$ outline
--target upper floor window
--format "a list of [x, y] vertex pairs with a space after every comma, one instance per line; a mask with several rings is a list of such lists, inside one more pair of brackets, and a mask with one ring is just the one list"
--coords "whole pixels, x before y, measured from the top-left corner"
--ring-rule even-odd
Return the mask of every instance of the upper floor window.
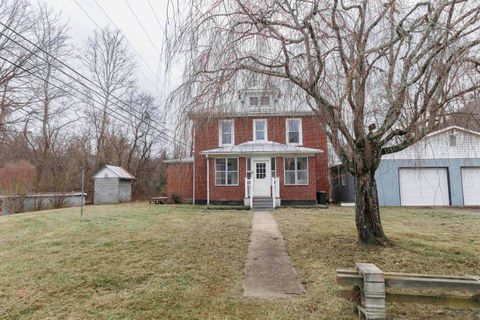
[[265, 119], [256, 119], [254, 120], [253, 121], [254, 137], [254, 141], [266, 141], [268, 140], [267, 135], [267, 120]]
[[302, 143], [302, 124], [301, 119], [287, 119], [286, 122], [286, 138], [287, 144], [296, 144], [301, 145]]
[[219, 144], [220, 146], [225, 145], [233, 145], [234, 143], [234, 124], [233, 120], [221, 120], [219, 126]]
[[251, 107], [252, 106], [257, 106], [259, 103], [259, 98], [255, 96], [254, 97], [250, 97], [249, 99]]

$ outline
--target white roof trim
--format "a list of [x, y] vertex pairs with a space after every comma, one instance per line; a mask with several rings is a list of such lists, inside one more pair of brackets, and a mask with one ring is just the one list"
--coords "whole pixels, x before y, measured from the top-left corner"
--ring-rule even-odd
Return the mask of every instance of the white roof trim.
[[284, 154], [295, 155], [311, 155], [323, 153], [323, 150], [304, 147], [300, 146], [283, 144], [271, 141], [249, 141], [244, 143], [232, 146], [223, 147], [207, 150], [201, 152], [202, 155], [272, 155], [280, 155]]
[[457, 126], [450, 126], [445, 128], [429, 133], [423, 138], [431, 137], [442, 133], [447, 132], [451, 130], [456, 130], [461, 131], [475, 135], [480, 136], [480, 132], [475, 131], [467, 129], [463, 127]]

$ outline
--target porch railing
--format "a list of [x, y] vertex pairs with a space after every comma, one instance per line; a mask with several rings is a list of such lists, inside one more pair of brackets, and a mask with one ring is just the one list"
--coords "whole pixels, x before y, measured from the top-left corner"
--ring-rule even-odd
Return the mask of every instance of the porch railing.
[[[252, 207], [253, 205], [254, 183], [254, 178], [250, 178], [245, 177], [245, 198], [249, 199], [249, 206]], [[279, 177], [272, 177], [271, 180], [271, 192], [273, 204], [274, 209], [276, 206], [276, 198], [280, 198], [280, 182]]]
[[246, 176], [245, 178], [245, 198], [248, 198], [249, 200], [249, 206], [252, 207], [253, 207], [253, 190], [254, 186], [253, 179], [248, 179]]
[[280, 187], [279, 178], [277, 177], [272, 177], [271, 186], [271, 191], [273, 204], [273, 208], [277, 207], [276, 206], [276, 197], [277, 199], [280, 195]]

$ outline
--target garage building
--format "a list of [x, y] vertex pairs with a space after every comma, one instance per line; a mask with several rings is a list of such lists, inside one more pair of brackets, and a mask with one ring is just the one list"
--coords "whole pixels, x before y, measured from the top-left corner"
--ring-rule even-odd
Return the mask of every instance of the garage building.
[[[417, 143], [397, 153], [384, 156], [376, 173], [377, 187], [380, 205], [393, 206], [480, 206], [480, 133], [456, 126], [452, 126], [432, 133]], [[347, 190], [339, 184], [341, 190]], [[333, 191], [335, 186], [331, 186]]]

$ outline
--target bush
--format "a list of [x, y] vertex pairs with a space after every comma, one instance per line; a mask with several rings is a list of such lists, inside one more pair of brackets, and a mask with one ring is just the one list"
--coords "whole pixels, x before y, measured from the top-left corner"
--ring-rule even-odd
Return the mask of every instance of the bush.
[[176, 195], [175, 193], [171, 195], [172, 200], [174, 204], [180, 204], [181, 202], [181, 198], [177, 193]]
[[16, 163], [8, 163], [4, 168], [0, 169], [0, 193], [11, 196], [9, 197], [5, 197], [3, 206], [7, 209], [8, 212], [14, 213], [20, 211], [23, 205], [24, 196], [31, 192], [33, 187], [33, 181], [35, 177], [35, 167], [28, 162], [23, 160]]

